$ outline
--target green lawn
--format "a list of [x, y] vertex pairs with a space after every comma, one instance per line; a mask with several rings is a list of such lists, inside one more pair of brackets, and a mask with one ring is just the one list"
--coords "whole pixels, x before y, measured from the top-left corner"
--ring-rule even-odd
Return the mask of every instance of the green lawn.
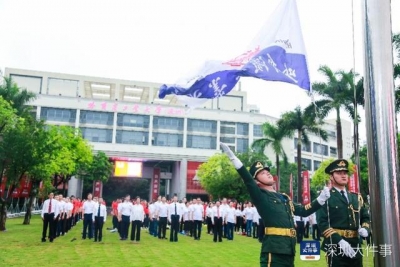
[[[40, 242], [41, 238], [42, 221], [39, 216], [34, 216], [30, 225], [22, 225], [23, 218], [7, 219], [7, 232], [0, 232], [0, 266], [55, 266], [59, 267], [66, 266], [142, 266], [172, 266], [176, 267], [185, 266], [236, 266], [240, 267], [251, 266], [259, 266], [259, 260], [260, 244], [255, 239], [236, 235], [233, 241], [218, 243], [212, 242], [212, 236], [202, 233], [201, 241], [196, 241], [189, 237], [179, 235], [179, 242], [173, 243], [152, 237], [143, 230], [140, 244], [134, 244], [129, 241], [119, 241], [118, 233], [111, 233], [107, 230], [103, 231], [103, 243], [95, 243], [87, 239], [81, 240], [82, 221], [66, 235], [58, 238], [52, 243], [48, 242], [44, 243]], [[305, 262], [300, 260], [298, 251], [295, 265], [299, 267], [306, 266], [326, 266], [324, 257], [321, 253], [321, 260], [316, 262]], [[111, 227], [110, 217], [106, 223], [106, 227]], [[364, 258], [372, 263], [372, 257]], [[71, 242], [71, 238], [77, 238], [76, 241]], [[374, 266], [370, 263], [363, 266]]]

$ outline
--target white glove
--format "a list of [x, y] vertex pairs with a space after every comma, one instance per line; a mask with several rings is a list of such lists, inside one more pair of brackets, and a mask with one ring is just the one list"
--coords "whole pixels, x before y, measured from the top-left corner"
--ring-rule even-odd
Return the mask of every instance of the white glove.
[[243, 165], [241, 161], [237, 158], [227, 145], [221, 142], [220, 141], [220, 145], [223, 151], [229, 158], [235, 167], [236, 169], [240, 169]]
[[318, 202], [321, 206], [325, 204], [326, 200], [328, 200], [330, 197], [330, 192], [329, 188], [325, 186], [323, 190], [321, 192], [317, 199]]
[[366, 238], [364, 237], [368, 237], [368, 231], [364, 228], [360, 228], [358, 231], [358, 232], [360, 236]]
[[340, 253], [338, 254], [342, 253], [348, 257], [350, 258], [354, 258], [356, 256], [356, 252], [351, 246], [348, 242], [343, 239], [341, 240], [340, 240], [338, 244], [340, 249]]

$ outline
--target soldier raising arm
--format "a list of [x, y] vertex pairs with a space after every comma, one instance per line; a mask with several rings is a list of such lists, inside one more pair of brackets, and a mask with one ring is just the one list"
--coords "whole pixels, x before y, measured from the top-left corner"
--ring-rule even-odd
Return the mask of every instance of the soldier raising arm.
[[265, 235], [262, 242], [262, 247], [260, 257], [260, 266], [288, 266], [294, 266], [294, 262], [296, 239], [296, 233], [294, 226], [293, 215], [307, 217], [323, 206], [330, 195], [329, 189], [325, 188], [317, 199], [305, 206], [294, 204], [287, 195], [276, 192], [273, 187], [275, 182], [268, 167], [264, 167], [261, 162], [254, 162], [248, 171], [225, 143], [221, 143], [221, 148], [228, 156], [245, 183], [252, 200], [264, 222], [265, 228]]

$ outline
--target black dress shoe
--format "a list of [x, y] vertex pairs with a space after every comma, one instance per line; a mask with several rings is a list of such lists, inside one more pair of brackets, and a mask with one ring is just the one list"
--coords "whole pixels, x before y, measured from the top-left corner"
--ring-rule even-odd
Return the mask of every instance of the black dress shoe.
[[42, 237], [41, 242], [46, 242], [46, 240], [47, 239], [43, 238]]

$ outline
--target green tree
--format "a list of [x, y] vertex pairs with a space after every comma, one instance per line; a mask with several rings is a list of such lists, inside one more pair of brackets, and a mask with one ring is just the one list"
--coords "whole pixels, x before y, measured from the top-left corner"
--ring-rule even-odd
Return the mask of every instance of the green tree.
[[300, 107], [296, 107], [294, 111], [287, 112], [282, 115], [278, 122], [279, 127], [281, 127], [292, 133], [297, 132], [297, 202], [300, 203], [302, 202], [302, 188], [303, 186], [301, 177], [302, 165], [302, 158], [301, 154], [302, 148], [302, 143], [309, 144], [309, 139], [308, 134], [313, 133], [320, 136], [323, 140], [327, 141], [327, 135], [326, 131], [321, 128], [321, 124], [317, 120], [315, 114], [309, 109], [302, 110]]
[[[396, 56], [394, 67], [394, 77], [395, 81], [399, 81], [397, 80], [400, 79], [400, 33], [398, 33], [393, 35], [393, 46], [394, 50], [397, 55]], [[397, 85], [395, 92], [395, 106], [396, 112], [397, 114], [400, 110], [400, 84]]]
[[100, 181], [104, 183], [106, 183], [110, 177], [113, 171], [113, 165], [110, 161], [108, 157], [103, 151], [99, 151], [95, 156], [94, 154], [91, 164], [83, 165], [83, 167], [78, 174], [78, 178], [84, 178], [85, 180], [92, 181]]
[[225, 154], [215, 154], [208, 159], [208, 161], [204, 163], [199, 166], [198, 175], [200, 179], [201, 186], [211, 195], [213, 199], [217, 199], [225, 197], [230, 198], [234, 198], [240, 201], [244, 201], [249, 199], [249, 195], [241, 178], [235, 169], [230, 160]]
[[15, 109], [13, 109], [9, 102], [3, 99], [4, 98], [0, 96], [0, 135], [7, 126], [8, 126], [12, 127], [17, 121], [18, 119], [18, 115], [17, 117]]
[[[297, 164], [293, 163], [286, 163], [285, 165], [284, 161], [281, 161], [280, 164], [281, 168], [280, 169], [280, 174], [279, 179], [280, 187], [279, 191], [285, 193], [289, 195], [290, 187], [290, 175], [292, 175], [293, 181], [294, 182], [296, 181], [297, 175]], [[276, 166], [271, 168], [271, 174], [273, 175], [277, 175], [277, 168]], [[295, 186], [293, 186], [294, 190]]]
[[249, 151], [249, 150], [243, 153], [235, 153], [238, 158], [243, 164], [245, 166], [249, 168], [254, 162], [259, 161], [265, 166], [270, 166], [272, 165], [271, 162], [266, 155], [257, 151]]
[[[331, 177], [327, 174], [325, 172], [326, 167], [336, 159], [330, 158], [325, 160], [320, 164], [320, 165], [318, 169], [316, 170], [312, 176], [311, 185], [315, 190], [320, 190], [326, 185], [330, 178]], [[351, 161], [349, 161], [349, 175], [353, 174], [354, 163]]]
[[284, 158], [283, 159], [283, 163], [286, 164], [288, 163], [287, 156], [283, 148], [282, 143], [283, 139], [287, 137], [291, 137], [290, 132], [283, 128], [278, 125], [274, 125], [268, 122], [263, 124], [263, 135], [266, 137], [257, 140], [252, 143], [251, 147], [255, 150], [264, 152], [267, 146], [271, 146], [275, 154], [276, 175], [280, 178], [280, 157]]

